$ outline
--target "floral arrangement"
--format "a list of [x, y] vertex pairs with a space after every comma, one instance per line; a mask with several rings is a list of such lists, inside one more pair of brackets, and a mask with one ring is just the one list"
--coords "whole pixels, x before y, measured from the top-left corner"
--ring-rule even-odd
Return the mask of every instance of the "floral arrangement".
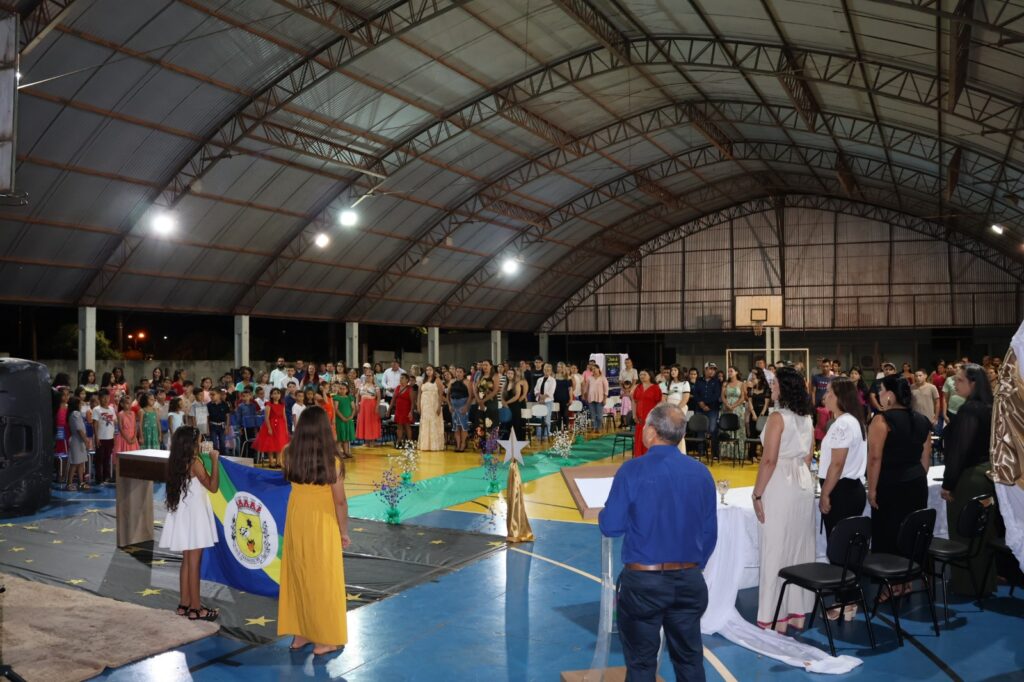
[[478, 432], [479, 440], [479, 446], [482, 452], [482, 456], [485, 478], [488, 482], [488, 493], [499, 492], [500, 486], [497, 477], [500, 461], [495, 455], [499, 447], [499, 430], [497, 427], [488, 432], [481, 428]]
[[591, 418], [588, 410], [584, 409], [577, 413], [573, 425], [573, 430], [576, 442], [583, 442], [591, 428]]
[[566, 429], [560, 429], [555, 435], [553, 445], [551, 449], [556, 454], [562, 459], [566, 459], [571, 456], [571, 449], [576, 436], [573, 432]]
[[407, 486], [413, 486], [412, 475], [418, 468], [419, 456], [417, 444], [412, 441], [407, 441], [399, 452], [389, 454], [388, 458], [393, 469], [396, 465], [401, 471], [401, 479], [403, 484]]
[[383, 471], [380, 481], [374, 481], [373, 485], [375, 493], [378, 497], [387, 507], [387, 514], [386, 521], [390, 524], [400, 524], [400, 514], [398, 506], [402, 499], [411, 492], [410, 487], [405, 485], [400, 476], [392, 467]]

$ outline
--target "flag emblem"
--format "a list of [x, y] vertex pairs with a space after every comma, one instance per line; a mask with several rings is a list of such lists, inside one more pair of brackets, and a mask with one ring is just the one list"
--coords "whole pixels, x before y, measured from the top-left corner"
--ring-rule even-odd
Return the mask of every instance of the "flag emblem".
[[264, 568], [277, 557], [278, 531], [276, 522], [261, 500], [248, 492], [238, 492], [227, 505], [225, 520], [230, 533], [230, 540], [227, 544], [234, 559], [245, 568], [255, 570]]

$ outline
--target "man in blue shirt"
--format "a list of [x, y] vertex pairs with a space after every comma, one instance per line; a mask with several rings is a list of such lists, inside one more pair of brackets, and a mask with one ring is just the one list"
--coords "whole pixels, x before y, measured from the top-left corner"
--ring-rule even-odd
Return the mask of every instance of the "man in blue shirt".
[[615, 476], [606, 504], [599, 517], [600, 532], [609, 537], [623, 536], [622, 557], [624, 568], [620, 575], [617, 606], [619, 631], [630, 682], [655, 681], [661, 628], [664, 628], [677, 680], [701, 681], [705, 679], [700, 621], [709, 601], [702, 572], [717, 542], [717, 510], [714, 481], [707, 467], [678, 451], [686, 429], [684, 412], [674, 404], [662, 403], [649, 413], [642, 434], [644, 444], [650, 448], [643, 457], [626, 461]]
[[[718, 419], [721, 407], [722, 382], [717, 378], [718, 366], [713, 362], [706, 362], [704, 366], [704, 377], [700, 378], [691, 387], [691, 395], [689, 403], [694, 412], [705, 415], [708, 419], [709, 424], [708, 428], [712, 441], [712, 452], [717, 459], [719, 453], [718, 438]], [[704, 452], [702, 446], [700, 452]]]

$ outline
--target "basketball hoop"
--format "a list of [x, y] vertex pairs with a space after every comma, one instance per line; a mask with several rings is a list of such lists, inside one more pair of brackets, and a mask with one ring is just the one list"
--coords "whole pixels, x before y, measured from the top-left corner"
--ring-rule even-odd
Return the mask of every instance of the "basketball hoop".
[[753, 328], [755, 336], [759, 337], [763, 335], [765, 324], [768, 319], [768, 310], [765, 308], [751, 308], [749, 315], [750, 322]]
[[753, 325], [753, 329], [755, 336], [760, 337], [763, 335], [764, 330], [764, 326], [763, 322], [754, 321]]

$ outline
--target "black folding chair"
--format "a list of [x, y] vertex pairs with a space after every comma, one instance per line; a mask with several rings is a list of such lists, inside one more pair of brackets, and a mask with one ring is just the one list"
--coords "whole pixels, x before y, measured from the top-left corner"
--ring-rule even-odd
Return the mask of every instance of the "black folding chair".
[[686, 433], [684, 440], [687, 445], [687, 452], [692, 454], [693, 450], [690, 446], [691, 443], [697, 445], [698, 457], [702, 456], [707, 452], [711, 452], [707, 448], [707, 436], [710, 424], [707, 416], [700, 413], [692, 413], [688, 419]]
[[935, 509], [923, 509], [913, 512], [904, 519], [900, 526], [897, 537], [897, 549], [900, 554], [872, 553], [864, 560], [863, 574], [882, 585], [875, 597], [872, 617], [877, 613], [883, 588], [888, 591], [896, 629], [898, 645], [903, 647], [903, 638], [899, 618], [899, 606], [903, 595], [896, 595], [891, 587], [895, 584], [911, 583], [919, 579], [925, 583], [925, 593], [928, 600], [936, 636], [940, 634], [931, 590], [927, 584], [926, 564], [935, 526], [936, 514]]
[[[824, 597], [830, 594], [833, 598], [833, 608], [841, 608], [855, 603], [863, 609], [871, 647], [875, 648], [875, 640], [860, 579], [863, 561], [868, 554], [871, 531], [871, 518], [862, 516], [843, 519], [838, 522], [829, 538], [827, 553], [830, 564], [814, 562], [791, 566], [781, 569], [778, 576], [784, 580], [771, 625], [774, 631], [778, 620], [786, 589], [791, 584], [815, 593], [816, 605], [821, 611], [832, 657], [836, 656], [836, 650], [825, 604]], [[816, 611], [812, 609], [807, 627], [812, 627]]]
[[946, 566], [953, 566], [969, 571], [972, 583], [978, 600], [981, 599], [987, 573], [979, 580], [970, 567], [970, 562], [978, 556], [984, 543], [984, 536], [990, 520], [991, 501], [987, 506], [983, 501], [992, 499], [990, 495], [982, 494], [971, 499], [961, 513], [957, 522], [957, 532], [960, 536], [968, 538], [968, 542], [933, 537], [929, 550], [933, 563], [932, 576], [941, 582], [944, 611], [944, 620], [948, 625], [949, 617], [947, 590], [947, 582], [945, 576]]
[[742, 451], [745, 440], [742, 430], [742, 426], [738, 415], [730, 412], [724, 412], [719, 416], [718, 429], [719, 452], [722, 453], [723, 446], [729, 444], [729, 450], [732, 454], [731, 458], [734, 467], [739, 462], [744, 465], [746, 453]]

